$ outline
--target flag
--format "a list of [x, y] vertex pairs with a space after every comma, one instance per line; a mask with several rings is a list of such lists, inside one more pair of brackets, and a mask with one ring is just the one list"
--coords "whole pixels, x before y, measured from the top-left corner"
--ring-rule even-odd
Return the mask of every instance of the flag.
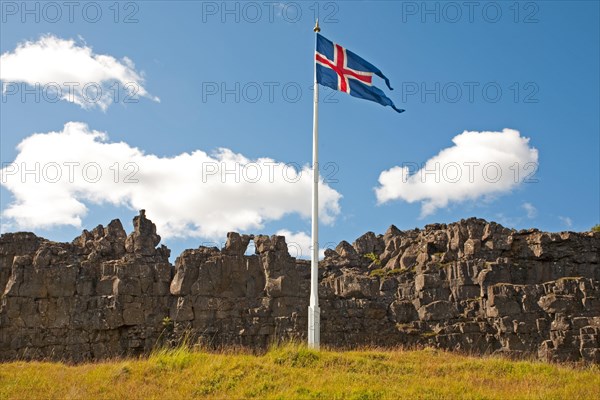
[[317, 33], [316, 66], [316, 71], [317, 83], [331, 88], [337, 90], [345, 92], [355, 97], [368, 100], [373, 101], [382, 105], [391, 107], [400, 114], [406, 110], [396, 108], [391, 99], [386, 96], [383, 91], [372, 84], [373, 75], [376, 75], [383, 79], [390, 90], [393, 90], [390, 85], [389, 80], [380, 70], [354, 53], [341, 46], [330, 41], [321, 35]]

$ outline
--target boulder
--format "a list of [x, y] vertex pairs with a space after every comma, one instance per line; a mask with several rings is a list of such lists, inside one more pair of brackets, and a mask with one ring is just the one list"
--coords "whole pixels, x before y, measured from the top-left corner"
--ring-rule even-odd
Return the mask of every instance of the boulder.
[[[58, 359], [76, 362], [148, 354], [154, 347], [176, 345], [184, 340], [215, 347], [234, 346], [264, 349], [272, 342], [306, 339], [311, 281], [310, 260], [291, 257], [284, 236], [228, 234], [224, 248], [202, 247], [182, 251], [173, 266], [169, 260], [170, 250], [162, 244], [155, 226], [142, 209], [133, 222], [133, 231], [128, 237], [118, 219], [85, 231], [70, 243], [56, 243], [29, 233], [10, 233], [0, 236], [0, 360]], [[344, 240], [334, 250], [328, 249], [317, 270], [322, 343], [331, 347], [382, 346], [432, 346], [478, 354], [497, 352], [518, 357], [533, 355], [542, 359], [560, 362], [583, 361], [600, 363], [600, 233], [547, 233], [536, 230], [515, 231], [471, 217], [452, 224], [431, 224], [422, 229], [402, 231], [392, 225], [382, 236], [369, 231], [351, 245]], [[255, 254], [245, 255], [251, 239], [256, 247]]]

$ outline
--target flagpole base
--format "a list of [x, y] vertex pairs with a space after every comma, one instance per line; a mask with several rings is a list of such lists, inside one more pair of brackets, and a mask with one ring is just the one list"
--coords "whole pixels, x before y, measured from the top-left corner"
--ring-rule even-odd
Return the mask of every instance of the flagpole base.
[[308, 347], [312, 349], [318, 350], [320, 347], [320, 308], [317, 306], [308, 306]]

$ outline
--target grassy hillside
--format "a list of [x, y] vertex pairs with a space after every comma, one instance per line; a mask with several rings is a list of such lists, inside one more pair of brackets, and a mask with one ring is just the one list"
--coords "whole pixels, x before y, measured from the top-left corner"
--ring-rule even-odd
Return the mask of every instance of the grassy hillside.
[[600, 399], [600, 367], [592, 366], [575, 368], [528, 361], [515, 362], [500, 358], [481, 358], [467, 357], [437, 350], [399, 351], [370, 350], [342, 352], [328, 350], [316, 352], [294, 344], [275, 348], [261, 356], [237, 353], [211, 353], [181, 349], [157, 352], [147, 359], [135, 359], [70, 366], [60, 363], [32, 362], [16, 362], [0, 364], [0, 399], [161, 399], [220, 398], [297, 399], [378, 399], [417, 398], [446, 399], [509, 399], [520, 398], [543, 399]]

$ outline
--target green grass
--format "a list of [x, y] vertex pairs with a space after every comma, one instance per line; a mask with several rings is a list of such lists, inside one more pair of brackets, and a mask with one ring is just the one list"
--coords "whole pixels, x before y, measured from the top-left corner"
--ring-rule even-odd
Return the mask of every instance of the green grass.
[[0, 399], [185, 399], [198, 398], [221, 399], [354, 399], [359, 400], [408, 398], [413, 399], [589, 399], [600, 398], [600, 368], [596, 366], [569, 367], [530, 361], [511, 361], [496, 357], [476, 358], [431, 349], [407, 351], [400, 350], [314, 351], [302, 346], [289, 344], [273, 348], [264, 355], [254, 355], [237, 352], [214, 353], [188, 350], [184, 348], [157, 351], [147, 358], [75, 365], [44, 362], [15, 362], [0, 364]]
[[372, 277], [378, 277], [385, 278], [391, 276], [401, 275], [409, 271], [407, 270], [409, 269], [398, 269], [400, 268], [390, 270], [386, 270], [382, 268], [378, 268], [380, 269], [375, 269], [371, 271], [369, 275]]

